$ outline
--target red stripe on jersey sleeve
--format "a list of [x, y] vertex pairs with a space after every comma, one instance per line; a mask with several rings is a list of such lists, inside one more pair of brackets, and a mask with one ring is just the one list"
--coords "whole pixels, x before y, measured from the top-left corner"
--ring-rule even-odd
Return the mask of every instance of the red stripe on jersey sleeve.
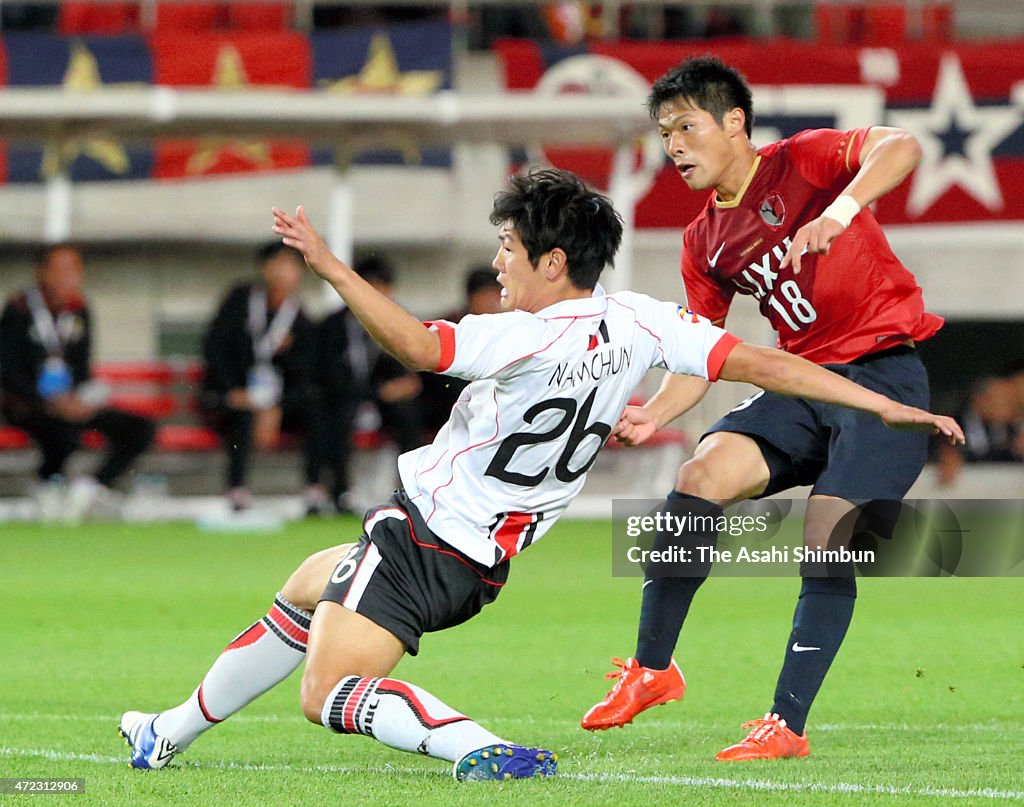
[[707, 361], [708, 380], [713, 382], [718, 380], [719, 374], [724, 363], [732, 351], [743, 340], [731, 333], [725, 332], [719, 339], [710, 352]]
[[856, 173], [861, 168], [860, 159], [860, 153], [863, 147], [865, 141], [870, 131], [870, 127], [851, 130], [850, 137], [845, 157], [845, 164], [847, 169], [852, 173]]
[[455, 335], [453, 326], [449, 322], [442, 320], [435, 320], [422, 323], [428, 328], [433, 328], [439, 335], [441, 342], [441, 355], [437, 366], [434, 371], [439, 373], [447, 371], [451, 366], [455, 357]]

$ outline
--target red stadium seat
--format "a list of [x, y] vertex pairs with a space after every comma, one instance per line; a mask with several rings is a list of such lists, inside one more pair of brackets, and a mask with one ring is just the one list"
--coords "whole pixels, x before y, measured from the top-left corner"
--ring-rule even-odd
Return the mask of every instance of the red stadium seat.
[[902, 5], [867, 5], [864, 10], [864, 43], [873, 46], [895, 47], [907, 40], [907, 8]]
[[953, 39], [954, 31], [954, 13], [951, 3], [927, 3], [921, 10], [921, 38], [926, 41], [939, 42], [948, 42]]
[[171, 366], [163, 362], [154, 361], [148, 362], [114, 362], [95, 365], [93, 372], [93, 377], [111, 384], [138, 383], [169, 384], [175, 379], [175, 373]]
[[112, 395], [108, 405], [114, 408], [152, 419], [159, 419], [168, 417], [178, 412], [179, 408], [177, 399], [173, 395], [169, 394], [122, 393]]
[[814, 18], [817, 40], [825, 44], [844, 44], [862, 41], [864, 32], [864, 7], [857, 5], [818, 3], [814, 9]]
[[224, 9], [218, 3], [194, 3], [158, 2], [156, 9], [156, 30], [161, 31], [179, 31], [212, 30], [222, 26], [225, 21]]
[[21, 450], [29, 448], [31, 444], [31, 440], [27, 434], [19, 429], [8, 426], [0, 426], [0, 451], [10, 451]]
[[97, 431], [87, 430], [81, 434], [81, 444], [84, 448], [97, 451], [103, 449], [106, 443], [103, 435]]
[[205, 427], [190, 425], [167, 424], [159, 427], [156, 434], [155, 445], [156, 450], [166, 452], [177, 452], [186, 453], [214, 451], [220, 449], [220, 440], [215, 432]]
[[367, 451], [378, 450], [388, 443], [385, 437], [380, 431], [358, 431], [353, 434], [352, 444], [356, 450]]
[[62, 35], [105, 35], [129, 33], [138, 31], [140, 26], [140, 11], [138, 3], [118, 2], [61, 2], [58, 20], [58, 32]]
[[292, 19], [292, 5], [287, 3], [231, 3], [228, 7], [228, 23], [230, 27], [243, 30], [266, 31], [282, 31], [291, 29]]

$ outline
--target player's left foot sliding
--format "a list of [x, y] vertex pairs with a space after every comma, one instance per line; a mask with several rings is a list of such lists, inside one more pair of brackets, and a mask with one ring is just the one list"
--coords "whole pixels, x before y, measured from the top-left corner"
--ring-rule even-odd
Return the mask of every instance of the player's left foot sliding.
[[178, 752], [178, 748], [169, 740], [156, 734], [153, 727], [157, 714], [148, 714], [130, 710], [122, 715], [118, 730], [132, 750], [130, 761], [131, 767], [146, 770], [163, 768]]
[[744, 740], [721, 751], [714, 757], [718, 761], [739, 761], [801, 757], [807, 757], [810, 752], [806, 732], [799, 736], [787, 727], [785, 720], [773, 713], [768, 713], [763, 718], [747, 722], [742, 727], [752, 729]]
[[454, 763], [453, 774], [458, 781], [498, 781], [527, 778], [553, 776], [557, 771], [557, 755], [545, 749], [531, 748], [509, 744], [494, 744], [465, 754]]

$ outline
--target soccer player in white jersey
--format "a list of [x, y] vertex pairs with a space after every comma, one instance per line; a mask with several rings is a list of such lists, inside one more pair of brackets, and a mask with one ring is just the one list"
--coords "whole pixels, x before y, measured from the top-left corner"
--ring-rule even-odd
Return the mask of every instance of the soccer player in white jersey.
[[776, 391], [842, 404], [874, 413], [891, 426], [923, 429], [963, 440], [955, 421], [894, 402], [795, 356], [749, 345], [680, 307], [631, 292], [606, 295], [596, 281], [619, 247], [623, 225], [609, 202], [566, 171], [544, 170], [513, 178], [510, 189], [497, 194], [490, 219], [498, 228], [497, 271], [506, 313], [465, 317], [460, 323], [421, 323], [377, 291], [328, 251], [300, 206], [295, 217], [274, 208], [274, 228], [285, 244], [301, 251], [312, 269], [335, 288], [376, 341], [412, 369], [431, 369], [471, 381], [433, 443], [399, 457], [402, 488], [387, 503], [367, 512], [359, 542], [322, 551], [308, 558], [285, 584], [267, 615], [233, 639], [185, 703], [157, 714], [126, 712], [120, 723], [136, 768], [160, 768], [199, 736], [284, 679], [306, 657], [301, 689], [302, 708], [308, 719], [338, 733], [365, 734], [395, 748], [453, 762], [456, 779], [504, 779], [551, 775], [557, 758], [547, 750], [515, 744], [497, 736], [417, 686], [388, 677], [404, 653], [417, 654], [421, 634], [462, 623], [496, 598], [507, 578], [511, 558], [543, 536], [581, 488], [598, 451], [614, 430], [632, 391], [649, 368], [662, 367], [677, 373], [750, 382]]

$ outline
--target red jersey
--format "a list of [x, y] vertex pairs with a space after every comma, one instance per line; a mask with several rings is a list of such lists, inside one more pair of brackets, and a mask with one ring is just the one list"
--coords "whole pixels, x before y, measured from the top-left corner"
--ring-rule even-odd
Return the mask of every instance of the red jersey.
[[944, 319], [925, 311], [922, 294], [912, 274], [897, 260], [870, 209], [864, 209], [832, 244], [829, 254], [803, 255], [801, 273], [794, 274], [792, 265], [778, 269], [797, 229], [819, 217], [859, 170], [859, 153], [869, 129], [842, 131], [823, 129], [806, 131], [758, 150], [752, 169], [734, 201], [722, 202], [713, 193], [705, 210], [685, 229], [682, 268], [688, 308], [717, 323], [725, 318], [735, 293], [752, 295], [779, 335], [779, 348], [818, 363], [847, 363], [863, 355], [888, 348], [908, 339], [924, 340], [940, 330]]

